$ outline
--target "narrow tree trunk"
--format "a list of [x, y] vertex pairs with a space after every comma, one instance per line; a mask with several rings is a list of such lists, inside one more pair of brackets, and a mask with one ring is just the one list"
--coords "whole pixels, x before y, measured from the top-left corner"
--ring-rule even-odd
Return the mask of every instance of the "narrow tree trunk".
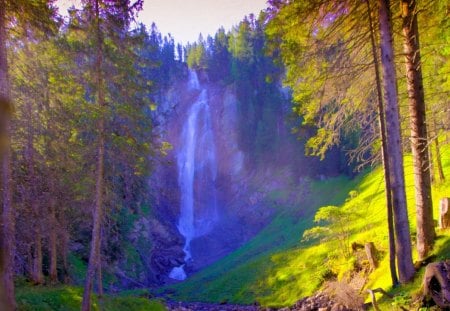
[[68, 234], [65, 232], [64, 231], [62, 238], [61, 244], [62, 244], [61, 248], [63, 265], [63, 281], [66, 285], [67, 284], [70, 282], [70, 277], [68, 272], [69, 270], [67, 257], [68, 253], [68, 239], [69, 241]]
[[102, 267], [101, 260], [100, 260], [97, 272], [98, 284], [98, 297], [101, 298], [102, 298], [104, 294], [103, 287], [102, 269]]
[[426, 116], [423, 82], [422, 76], [417, 14], [416, 0], [401, 0], [403, 25], [405, 62], [406, 64], [406, 75], [409, 104], [411, 135], [411, 144], [413, 159], [415, 190], [417, 233], [417, 247], [419, 259], [423, 259], [427, 256], [433, 245], [435, 235], [431, 189], [430, 166], [427, 137]]
[[433, 140], [434, 142], [436, 154], [436, 162], [439, 178], [440, 182], [444, 182], [445, 180], [445, 176], [443, 170], [442, 162], [441, 157], [441, 153], [439, 139], [438, 132], [437, 128], [436, 121], [435, 117], [433, 117], [433, 124], [435, 136]]
[[43, 258], [42, 255], [42, 240], [41, 231], [38, 224], [37, 223], [34, 239], [35, 237], [34, 246], [33, 268], [33, 283], [37, 285], [39, 284], [43, 284], [44, 280], [42, 269]]
[[384, 97], [386, 105], [385, 109], [387, 138], [387, 153], [390, 172], [390, 182], [392, 190], [392, 199], [395, 229], [396, 243], [396, 255], [400, 282], [405, 283], [411, 280], [414, 275], [414, 268], [412, 260], [410, 234], [405, 190], [403, 158], [401, 139], [398, 97], [396, 83], [396, 74], [394, 60], [393, 41], [391, 25], [390, 0], [379, 0], [380, 8], [379, 12], [380, 26], [381, 50], [381, 61], [383, 72]]
[[34, 284], [43, 284], [42, 261], [42, 245], [40, 223], [41, 218], [42, 220], [42, 215], [40, 215], [40, 208], [37, 197], [38, 193], [37, 188], [37, 182], [34, 164], [34, 122], [33, 109], [31, 101], [28, 101], [26, 106], [28, 115], [28, 127], [27, 132], [28, 139], [26, 153], [26, 158], [28, 169], [28, 183], [27, 196], [29, 205], [31, 209], [32, 221], [34, 224], [34, 242], [32, 266], [30, 270], [32, 270], [31, 277]]
[[[47, 167], [47, 171], [49, 182], [48, 214], [49, 216], [48, 250], [50, 259], [49, 274], [50, 283], [54, 284], [58, 282], [57, 264], [58, 254], [57, 240], [58, 228], [58, 222], [56, 214], [57, 199], [60, 194], [55, 186], [57, 167], [51, 164]], [[51, 122], [47, 122], [47, 130], [48, 132], [46, 145], [47, 153], [50, 158], [56, 157], [52, 143], [53, 139], [52, 134], [58, 132], [54, 128], [52, 120], [48, 120]], [[48, 86], [46, 82], [45, 87], [44, 106], [47, 112], [51, 113], [52, 109], [50, 106], [50, 94]], [[46, 81], [49, 79], [48, 74], [46, 74]]]
[[445, 175], [443, 171], [443, 167], [442, 164], [440, 147], [439, 140], [438, 136], [436, 136], [434, 140], [435, 147], [436, 151], [436, 161], [438, 172], [440, 182], [444, 182], [445, 180]]
[[50, 282], [55, 284], [58, 280], [57, 273], [57, 223], [55, 209], [55, 200], [53, 196], [56, 196], [53, 181], [51, 181], [51, 187], [50, 196], [51, 194], [50, 203], [50, 223], [49, 242], [50, 264], [49, 274]]
[[101, 253], [102, 237], [102, 231], [100, 228], [100, 238], [98, 252], [97, 256], [99, 260], [98, 262], [97, 275], [97, 279], [98, 297], [101, 298], [102, 298], [103, 294], [103, 286], [102, 267]]
[[11, 105], [7, 55], [6, 44], [7, 37], [6, 28], [6, 0], [0, 0], [0, 103], [2, 111], [2, 124], [0, 124], [1, 129], [4, 133], [0, 143], [3, 150], [0, 150], [1, 154], [1, 165], [2, 169], [1, 176], [2, 207], [1, 216], [0, 247], [0, 309], [7, 311], [14, 310], [16, 305], [15, 300], [13, 276], [15, 245], [15, 224], [12, 198], [11, 161], [10, 138], [10, 120], [8, 114]]
[[[434, 183], [435, 181], [435, 172], [434, 165], [433, 154], [431, 146], [428, 149], [429, 167], [428, 171], [430, 175], [430, 185]], [[432, 141], [429, 135], [428, 134], [427, 141], [428, 142], [430, 142], [431, 144]]]
[[386, 128], [385, 119], [383, 98], [381, 82], [381, 75], [379, 69], [379, 60], [376, 43], [371, 9], [369, 0], [366, 1], [368, 12], [369, 25], [373, 59], [374, 61], [374, 67], [376, 83], [379, 121], [380, 135], [382, 143], [382, 162], [384, 169], [385, 191], [387, 207], [387, 218], [389, 242], [389, 258], [391, 279], [394, 287], [398, 285], [398, 281], [395, 257], [395, 239], [393, 217], [392, 194], [391, 196], [392, 191], [389, 177], [390, 173], [388, 157], [387, 145]]
[[[90, 299], [95, 275], [100, 263], [100, 251], [101, 228], [103, 203], [104, 173], [105, 139], [105, 120], [103, 114], [99, 121], [98, 131], [99, 135], [97, 160], [96, 183], [95, 203], [93, 217], [92, 241], [90, 251], [89, 261], [84, 290], [82, 304], [82, 311], [89, 311], [91, 307]], [[103, 89], [102, 64], [103, 60], [102, 39], [100, 25], [99, 0], [95, 0], [95, 17], [97, 37], [97, 47], [96, 63], [95, 67], [96, 71], [97, 99], [100, 109], [104, 109], [105, 103]]]

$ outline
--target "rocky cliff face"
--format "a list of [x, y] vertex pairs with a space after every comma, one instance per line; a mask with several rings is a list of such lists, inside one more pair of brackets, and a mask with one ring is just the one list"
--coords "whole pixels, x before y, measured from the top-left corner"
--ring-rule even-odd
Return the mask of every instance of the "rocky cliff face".
[[[184, 263], [183, 245], [185, 240], [177, 228], [180, 211], [180, 202], [179, 169], [177, 165], [181, 143], [183, 127], [188, 117], [189, 110], [199, 96], [201, 90], [189, 88], [187, 79], [178, 83], [161, 97], [155, 116], [161, 141], [169, 143], [172, 147], [165, 156], [156, 157], [154, 174], [149, 182], [150, 187], [155, 199], [153, 208], [155, 212], [150, 228], [152, 240], [152, 247], [150, 263], [153, 283], [161, 284], [174, 281], [167, 277], [172, 268], [183, 265], [188, 275], [208, 265], [229, 253], [247, 241], [268, 224], [276, 211], [276, 205], [287, 203], [273, 197], [273, 192], [294, 189], [281, 200], [299, 201], [298, 187], [293, 185], [301, 184], [304, 176], [308, 174], [308, 166], [318, 163], [316, 159], [305, 160], [306, 166], [298, 165], [298, 157], [304, 157], [294, 145], [289, 128], [284, 122], [285, 114], [270, 119], [277, 123], [277, 133], [272, 134], [280, 136], [280, 149], [259, 155], [259, 161], [255, 161], [256, 155], [246, 151], [239, 139], [243, 126], [238, 122], [247, 122], [239, 116], [240, 103], [234, 85], [221, 85], [209, 83], [206, 75], [199, 73], [201, 88], [206, 90], [211, 117], [217, 165], [217, 176], [215, 183], [217, 202], [217, 219], [211, 229], [205, 234], [195, 237], [190, 244], [192, 259]], [[194, 181], [194, 190], [197, 201], [209, 191], [200, 181]]]

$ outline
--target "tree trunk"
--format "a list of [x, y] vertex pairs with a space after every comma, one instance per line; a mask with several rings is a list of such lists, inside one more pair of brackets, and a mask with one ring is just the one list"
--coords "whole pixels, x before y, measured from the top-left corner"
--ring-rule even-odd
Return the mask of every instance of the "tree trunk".
[[6, 43], [7, 38], [6, 27], [6, 0], [0, 0], [0, 101], [2, 116], [2, 123], [0, 127], [4, 133], [1, 142], [1, 165], [2, 169], [1, 176], [2, 207], [1, 216], [1, 221], [2, 229], [0, 233], [0, 305], [1, 309], [6, 311], [15, 310], [16, 305], [15, 300], [13, 276], [14, 259], [15, 251], [15, 224], [12, 197], [12, 184], [10, 138], [10, 119], [8, 114], [11, 110], [10, 88], [9, 83], [7, 54]]
[[55, 212], [55, 200], [53, 196], [56, 196], [54, 189], [53, 181], [51, 181], [51, 190], [50, 195], [52, 196], [50, 199], [50, 223], [49, 242], [50, 264], [49, 274], [50, 282], [55, 284], [58, 280], [57, 273], [57, 222]]
[[379, 0], [380, 6], [379, 14], [380, 24], [381, 54], [381, 61], [383, 72], [384, 97], [386, 105], [385, 109], [387, 142], [387, 159], [389, 164], [390, 172], [389, 178], [392, 190], [392, 199], [394, 219], [396, 243], [396, 255], [400, 282], [405, 283], [411, 280], [414, 275], [414, 268], [412, 260], [410, 234], [405, 190], [403, 158], [401, 139], [398, 99], [396, 80], [396, 74], [394, 61], [393, 42], [391, 25], [390, 0]]
[[69, 240], [68, 233], [66, 232], [61, 233], [63, 234], [61, 244], [62, 244], [61, 248], [63, 265], [63, 282], [66, 284], [70, 283], [70, 279], [68, 271], [69, 271], [67, 256], [68, 254], [68, 242]]
[[440, 149], [439, 138], [436, 131], [436, 136], [434, 139], [435, 148], [436, 152], [436, 162], [439, 178], [440, 182], [444, 182], [445, 180], [445, 176], [443, 170], [442, 162], [441, 157], [441, 153]]
[[[430, 185], [434, 183], [435, 183], [435, 174], [434, 167], [433, 154], [431, 146], [428, 149], [429, 167], [430, 183]], [[427, 142], [432, 142], [432, 141], [428, 133]]]
[[[101, 261], [100, 259], [97, 272], [98, 284], [98, 297], [101, 298], [102, 298], [104, 294], [103, 287], [102, 269], [102, 266]], [[99, 258], [101, 258], [100, 256]]]
[[26, 151], [26, 157], [28, 172], [28, 181], [27, 185], [28, 189], [27, 194], [27, 200], [31, 209], [31, 214], [33, 218], [31, 221], [34, 227], [34, 234], [33, 257], [31, 271], [31, 279], [34, 284], [42, 284], [44, 280], [42, 270], [42, 249], [41, 230], [40, 228], [42, 217], [38, 200], [38, 192], [36, 188], [38, 182], [36, 178], [34, 163], [34, 120], [33, 109], [31, 101], [28, 101], [26, 106], [28, 115], [28, 125], [27, 132], [28, 139]]
[[366, 0], [367, 7], [372, 51], [373, 58], [377, 93], [378, 118], [380, 131], [380, 135], [382, 143], [382, 162], [384, 170], [385, 192], [386, 197], [387, 211], [388, 234], [389, 238], [389, 258], [391, 279], [394, 287], [398, 285], [398, 280], [395, 257], [395, 241], [393, 217], [391, 187], [390, 181], [389, 179], [390, 173], [387, 150], [386, 126], [385, 121], [383, 97], [381, 82], [381, 75], [379, 69], [379, 59], [377, 49], [373, 24], [372, 13], [369, 0]]
[[[92, 239], [87, 273], [82, 302], [82, 311], [89, 311], [91, 308], [90, 298], [95, 274], [100, 264], [100, 253], [101, 227], [103, 206], [104, 170], [105, 142], [105, 120], [103, 115], [100, 116], [98, 131], [99, 134], [97, 161], [95, 203], [93, 217]], [[95, 0], [95, 15], [97, 42], [97, 49], [95, 71], [96, 69], [97, 100], [101, 111], [105, 105], [103, 89], [102, 62], [103, 62], [102, 39], [100, 25], [99, 0]]]
[[439, 177], [440, 182], [445, 182], [445, 175], [443, 169], [441, 155], [439, 140], [439, 138], [437, 135], [436, 138], [434, 140], [436, 152], [436, 161]]
[[33, 267], [32, 271], [33, 283], [37, 285], [39, 284], [43, 284], [44, 283], [44, 279], [42, 269], [43, 258], [42, 255], [42, 242], [41, 231], [38, 224], [36, 226], [35, 234], [34, 238], [35, 238], [34, 246]]
[[404, 49], [406, 68], [406, 75], [409, 104], [411, 135], [411, 144], [413, 159], [415, 190], [417, 233], [417, 247], [419, 260], [424, 259], [432, 248], [435, 236], [432, 199], [431, 191], [430, 164], [427, 138], [426, 115], [422, 74], [417, 15], [416, 0], [401, 0], [403, 25], [404, 43]]

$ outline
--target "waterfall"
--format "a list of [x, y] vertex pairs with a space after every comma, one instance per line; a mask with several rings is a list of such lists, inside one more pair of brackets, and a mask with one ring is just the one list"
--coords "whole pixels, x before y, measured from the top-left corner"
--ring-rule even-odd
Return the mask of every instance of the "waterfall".
[[[207, 234], [212, 228], [217, 218], [217, 200], [215, 184], [217, 172], [217, 166], [216, 155], [210, 108], [206, 89], [201, 87], [196, 72], [191, 70], [189, 74], [188, 86], [190, 90], [200, 91], [199, 96], [190, 108], [181, 133], [180, 146], [177, 156], [178, 180], [181, 195], [180, 202], [180, 214], [178, 222], [178, 230], [185, 239], [185, 243], [183, 248], [185, 255], [184, 260], [187, 264], [192, 258], [190, 243], [195, 238]], [[178, 267], [174, 267], [168, 277], [178, 280], [184, 280], [186, 276], [184, 264]]]

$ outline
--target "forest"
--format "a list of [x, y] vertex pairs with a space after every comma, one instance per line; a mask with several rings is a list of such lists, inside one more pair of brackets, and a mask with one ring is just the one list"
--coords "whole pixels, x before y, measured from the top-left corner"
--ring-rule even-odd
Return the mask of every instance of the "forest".
[[450, 309], [450, 175], [450, 0], [268, 0], [266, 9], [248, 15], [230, 29], [219, 27], [214, 35], [199, 35], [197, 41], [180, 44], [174, 36], [160, 32], [157, 24], [137, 22], [145, 0], [83, 0], [64, 15], [56, 0], [0, 0], [0, 310], [421, 310]]

